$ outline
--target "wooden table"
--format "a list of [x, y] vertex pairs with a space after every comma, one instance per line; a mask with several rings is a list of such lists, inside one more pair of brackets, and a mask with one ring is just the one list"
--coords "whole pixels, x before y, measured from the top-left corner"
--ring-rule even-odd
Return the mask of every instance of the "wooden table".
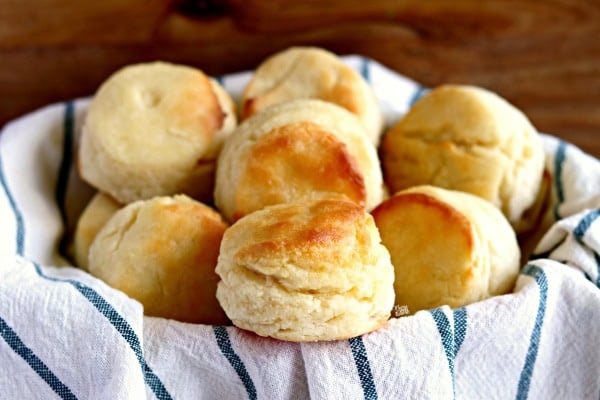
[[39, 0], [34, 3], [17, 0], [0, 0], [0, 125], [23, 113], [49, 103], [92, 94], [101, 81], [120, 66], [134, 62], [161, 59], [198, 66], [210, 74], [220, 74], [253, 68], [268, 55], [291, 45], [304, 44], [322, 46], [340, 54], [361, 53], [429, 86], [449, 82], [481, 85], [499, 93], [524, 111], [540, 131], [556, 134], [600, 158], [600, 2], [583, 0], [534, 1], [424, 0], [326, 0], [305, 2], [242, 0], [111, 0], [96, 2], [78, 2], [62, 0]]

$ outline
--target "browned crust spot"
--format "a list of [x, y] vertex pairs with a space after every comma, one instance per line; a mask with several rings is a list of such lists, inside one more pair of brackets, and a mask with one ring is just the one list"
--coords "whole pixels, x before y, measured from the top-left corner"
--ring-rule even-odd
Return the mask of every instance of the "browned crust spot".
[[357, 161], [349, 152], [347, 146], [331, 133], [316, 124], [309, 122], [298, 122], [276, 128], [260, 137], [250, 152], [244, 171], [239, 181], [236, 197], [235, 209], [233, 213], [235, 219], [269, 205], [293, 202], [329, 194], [342, 195], [363, 207], [366, 203], [367, 193], [365, 182]]
[[332, 247], [350, 236], [354, 237], [356, 230], [363, 229], [364, 221], [366, 214], [363, 208], [351, 202], [342, 200], [321, 200], [308, 207], [301, 205], [289, 205], [291, 207], [272, 209], [268, 215], [264, 215], [263, 224], [254, 226], [253, 242], [243, 247], [235, 254], [236, 263], [245, 264], [263, 258], [267, 255], [271, 257], [275, 254], [282, 256], [288, 255], [292, 258], [300, 254], [307, 255], [319, 249]]
[[464, 233], [464, 237], [467, 238], [467, 243], [469, 250], [473, 249], [475, 245], [471, 230], [471, 224], [468, 218], [462, 213], [447, 203], [427, 194], [411, 192], [413, 193], [400, 193], [391, 197], [382, 203], [371, 212], [378, 228], [388, 215], [392, 215], [397, 212], [404, 212], [407, 206], [419, 205], [426, 209], [429, 209], [439, 215], [447, 224], [452, 223], [458, 229]]

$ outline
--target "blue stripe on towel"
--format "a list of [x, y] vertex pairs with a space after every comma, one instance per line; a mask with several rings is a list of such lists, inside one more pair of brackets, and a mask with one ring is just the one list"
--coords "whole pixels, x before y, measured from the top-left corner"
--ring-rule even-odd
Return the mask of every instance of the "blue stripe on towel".
[[362, 337], [361, 336], [349, 339], [349, 343], [360, 380], [365, 400], [373, 400], [378, 399], [378, 396], [372, 373], [368, 356]]
[[592, 211], [586, 214], [579, 222], [573, 231], [574, 234], [578, 241], [582, 240], [587, 231], [595, 220], [600, 216], [600, 208]]
[[0, 335], [13, 350], [16, 353], [43, 379], [60, 398], [65, 399], [78, 399], [71, 391], [47, 366], [30, 348], [26, 346], [13, 329], [6, 323], [4, 319], [0, 318]]
[[540, 295], [538, 308], [534, 325], [531, 335], [530, 342], [521, 373], [517, 389], [516, 400], [523, 400], [528, 398], [528, 393], [540, 343], [541, 331], [545, 315], [548, 292], [548, 283], [546, 275], [542, 269], [529, 263], [523, 270], [524, 274], [534, 277], [539, 289]]
[[23, 217], [8, 187], [3, 170], [2, 156], [0, 152], [0, 184], [6, 194], [8, 200], [13, 212], [15, 218], [16, 226], [16, 250], [17, 254], [22, 256], [24, 253], [24, 249], [25, 227]]
[[560, 220], [559, 209], [560, 205], [564, 202], [565, 198], [562, 177], [567, 145], [565, 141], [559, 141], [554, 160], [554, 186], [556, 190], [557, 194], [557, 203], [554, 208], [554, 216], [555, 220]]
[[74, 122], [74, 105], [72, 101], [68, 101], [65, 105], [63, 125], [63, 153], [61, 163], [59, 169], [55, 192], [55, 200], [59, 210], [65, 233], [61, 239], [59, 246], [59, 250], [62, 255], [66, 254], [68, 237], [66, 233], [68, 224], [65, 206], [65, 198], [72, 161], [72, 153]]
[[213, 330], [218, 346], [222, 353], [236, 372], [246, 390], [249, 399], [253, 400], [257, 399], [257, 392], [253, 382], [243, 362], [235, 352], [233, 348], [226, 328], [222, 326], [214, 326]]
[[370, 63], [368, 59], [363, 57], [361, 60], [360, 71], [360, 73], [365, 80], [366, 82], [370, 84], [371, 79], [370, 70]]
[[466, 335], [467, 323], [467, 311], [465, 307], [463, 307], [453, 310], [454, 328], [454, 354], [455, 358], [463, 343]]
[[600, 288], [600, 256], [599, 254], [595, 252], [594, 255], [597, 267], [597, 278], [595, 283], [598, 288]]
[[126, 341], [134, 353], [140, 365], [144, 375], [145, 382], [152, 390], [159, 400], [166, 400], [172, 398], [162, 383], [145, 361], [139, 338], [126, 320], [101, 296], [93, 289], [83, 283], [70, 279], [64, 279], [51, 277], [44, 274], [40, 266], [34, 263], [35, 269], [39, 276], [45, 279], [56, 282], [67, 283], [71, 285], [76, 289], [107, 319]]
[[417, 85], [417, 87], [415, 91], [409, 101], [408, 106], [411, 107], [424, 95], [427, 89], [421, 85]]
[[455, 395], [455, 387], [454, 364], [454, 359], [456, 352], [454, 333], [450, 325], [450, 323], [445, 313], [439, 308], [435, 308], [437, 309], [429, 310], [436, 324], [444, 349], [447, 360], [452, 382], [454, 397]]
[[[595, 209], [584, 216], [579, 222], [573, 231], [574, 235], [579, 242], [582, 242], [583, 238], [590, 227], [594, 221], [600, 217], [600, 209]], [[595, 283], [586, 273], [590, 281], [594, 282], [596, 286], [600, 288], [600, 256], [597, 251], [592, 250], [597, 268], [597, 275]]]

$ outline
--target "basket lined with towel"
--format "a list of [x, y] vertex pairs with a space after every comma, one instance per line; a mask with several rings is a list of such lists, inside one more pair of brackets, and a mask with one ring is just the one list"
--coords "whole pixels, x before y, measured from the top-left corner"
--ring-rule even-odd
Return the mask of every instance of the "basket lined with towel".
[[[548, 135], [543, 136], [547, 167], [552, 183], [547, 216], [552, 224], [523, 268], [513, 293], [455, 309], [443, 307], [390, 321], [378, 331], [348, 340], [298, 344], [260, 337], [232, 327], [198, 325], [144, 316], [142, 305], [77, 268], [62, 256], [65, 235], [93, 193], [76, 175], [74, 153], [88, 98], [47, 107], [6, 125], [0, 137], [0, 360], [0, 390], [6, 398], [109, 398], [113, 399], [262, 398], [272, 399], [393, 398], [598, 398], [600, 394], [600, 358], [597, 335], [600, 328], [600, 162], [571, 145]], [[397, 120], [426, 89], [371, 60], [352, 55], [343, 59], [369, 81], [378, 97], [388, 125]], [[223, 76], [219, 80], [234, 98], [239, 98], [250, 72]]]

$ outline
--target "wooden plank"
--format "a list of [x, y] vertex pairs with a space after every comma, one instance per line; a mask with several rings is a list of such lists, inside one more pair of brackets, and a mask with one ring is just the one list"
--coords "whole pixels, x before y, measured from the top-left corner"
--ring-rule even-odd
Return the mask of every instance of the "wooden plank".
[[172, 1], [156, 0], [114, 0], [92, 1], [42, 0], [29, 1], [16, 0], [0, 0], [0, 48], [33, 47], [72, 44], [100, 44], [142, 43], [152, 40], [155, 27], [159, 25], [162, 18], [170, 12]]

